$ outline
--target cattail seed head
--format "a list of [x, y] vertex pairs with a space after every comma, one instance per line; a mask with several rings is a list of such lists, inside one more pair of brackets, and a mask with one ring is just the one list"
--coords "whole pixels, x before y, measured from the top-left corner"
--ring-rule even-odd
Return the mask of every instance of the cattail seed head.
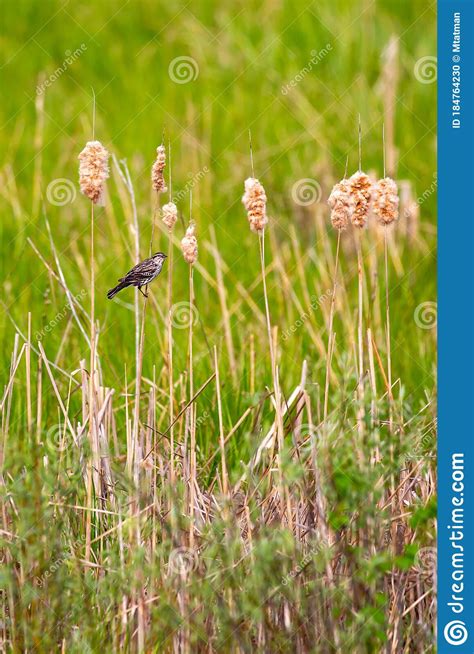
[[197, 241], [195, 234], [195, 225], [192, 221], [188, 227], [185, 235], [181, 242], [181, 245], [183, 256], [186, 262], [190, 264], [194, 264], [197, 259], [198, 252], [198, 248]]
[[266, 203], [267, 199], [264, 188], [257, 178], [248, 178], [245, 182], [245, 190], [242, 201], [246, 210], [251, 230], [258, 233], [261, 233], [268, 222], [268, 218], [266, 212]]
[[178, 216], [178, 211], [176, 206], [172, 201], [162, 206], [162, 212], [163, 216], [162, 219], [163, 223], [167, 226], [169, 230], [172, 230], [177, 220]]
[[151, 176], [153, 189], [157, 192], [166, 192], [167, 188], [165, 182], [163, 173], [166, 163], [166, 151], [164, 145], [157, 146], [157, 156], [155, 161], [152, 167], [152, 172]]
[[349, 180], [350, 184], [350, 190], [354, 203], [354, 210], [351, 219], [352, 224], [358, 228], [364, 228], [367, 222], [372, 195], [372, 183], [369, 177], [363, 171], [359, 171], [354, 173]]
[[328, 199], [328, 204], [331, 209], [331, 220], [333, 227], [337, 230], [341, 231], [347, 228], [351, 219], [354, 209], [354, 200], [352, 195], [349, 181], [347, 179], [343, 179], [334, 186]]
[[373, 188], [373, 209], [379, 223], [385, 226], [390, 224], [398, 219], [399, 198], [397, 185], [393, 179], [387, 177], [376, 182]]
[[105, 187], [105, 181], [109, 176], [109, 171], [108, 160], [110, 155], [106, 148], [98, 141], [89, 141], [78, 156], [80, 162], [79, 167], [79, 180], [81, 191], [86, 196], [95, 204], [103, 204]]

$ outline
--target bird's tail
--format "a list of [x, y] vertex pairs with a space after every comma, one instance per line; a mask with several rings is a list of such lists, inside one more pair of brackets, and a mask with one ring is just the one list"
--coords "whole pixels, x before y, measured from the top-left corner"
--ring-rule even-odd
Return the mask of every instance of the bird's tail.
[[115, 295], [123, 289], [130, 285], [124, 282], [121, 282], [118, 284], [113, 288], [108, 291], [107, 295], [108, 299], [112, 299]]

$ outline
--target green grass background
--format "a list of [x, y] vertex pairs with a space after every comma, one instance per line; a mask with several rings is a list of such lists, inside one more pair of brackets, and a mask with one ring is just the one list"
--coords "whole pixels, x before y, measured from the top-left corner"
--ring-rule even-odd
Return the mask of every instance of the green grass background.
[[[360, 112], [363, 134], [363, 168], [382, 173], [382, 144], [383, 99], [378, 86], [383, 50], [392, 35], [399, 36], [400, 74], [396, 108], [396, 144], [399, 150], [398, 178], [411, 180], [417, 195], [432, 187], [435, 164], [435, 84], [421, 84], [413, 74], [418, 58], [435, 54], [435, 4], [420, 0], [291, 2], [186, 3], [141, 1], [86, 3], [52, 1], [37, 3], [23, 1], [2, 3], [2, 88], [0, 143], [4, 180], [0, 201], [2, 241], [1, 274], [4, 301], [23, 331], [28, 310], [32, 312], [33, 334], [64, 308], [65, 296], [54, 285], [25, 239], [29, 236], [51, 262], [43, 212], [32, 212], [35, 166], [43, 195], [49, 183], [60, 177], [77, 182], [77, 155], [92, 134], [92, 87], [97, 97], [96, 136], [119, 158], [127, 158], [137, 196], [143, 256], [147, 255], [152, 207], [149, 173], [163, 131], [172, 144], [173, 189], [178, 193], [196, 172], [209, 170], [193, 190], [193, 211], [201, 244], [209, 238], [209, 225], [214, 225], [222, 257], [231, 270], [225, 279], [230, 307], [237, 298], [236, 279], [248, 289], [258, 273], [258, 243], [249, 230], [240, 201], [244, 179], [250, 175], [248, 129], [252, 130], [255, 170], [267, 189], [272, 226], [283, 248], [291, 223], [295, 223], [302, 248], [322, 246], [311, 220], [298, 216], [291, 198], [292, 185], [301, 178], [316, 178], [323, 188], [323, 204], [333, 182], [342, 176], [348, 155], [350, 173], [357, 168], [357, 119]], [[435, 193], [421, 205], [421, 219], [430, 252], [405, 250], [402, 275], [392, 278], [391, 296], [394, 374], [401, 377], [415, 403], [423, 401], [425, 389], [433, 387], [434, 349], [433, 332], [417, 329], [412, 316], [418, 303], [435, 300]], [[108, 208], [98, 211], [96, 249], [97, 254], [96, 313], [102, 329], [99, 346], [107, 386], [122, 384], [124, 363], [132, 368], [134, 360], [133, 312], [106, 300], [106, 292], [133, 263], [129, 222], [115, 182], [110, 180]], [[88, 288], [89, 204], [78, 192], [75, 201], [61, 208], [43, 201], [64, 270], [73, 294]], [[196, 273], [196, 286], [200, 323], [196, 328], [196, 352], [207, 352], [207, 344], [222, 343], [222, 333], [214, 329], [221, 316], [216, 292]], [[324, 369], [324, 361], [317, 361], [304, 328], [284, 344], [281, 363], [286, 393], [298, 381], [303, 357], [308, 356], [317, 370]], [[35, 90], [42, 73], [48, 76], [82, 43], [85, 51], [46, 91], [41, 147], [35, 146]], [[161, 341], [164, 330], [163, 319], [157, 313], [146, 334], [145, 373], [162, 366]], [[198, 68], [198, 78], [186, 84], [175, 84], [168, 72], [170, 61], [179, 56], [192, 56]], [[269, 278], [273, 322], [283, 331], [294, 322], [275, 279]], [[252, 314], [244, 308], [244, 314], [232, 321], [238, 357], [246, 355], [249, 333], [254, 330]], [[7, 376], [14, 337], [13, 326], [4, 312], [0, 324], [3, 377]], [[332, 50], [286, 95], [280, 90], [308, 65], [312, 53], [330, 43]], [[76, 368], [87, 349], [75, 327], [67, 349], [65, 368]], [[175, 301], [187, 301], [187, 267], [175, 250]], [[44, 339], [45, 350], [53, 358], [63, 335], [65, 320]], [[185, 368], [185, 332], [177, 333], [177, 368]], [[214, 276], [213, 256], [201, 245], [199, 260]], [[159, 302], [165, 302], [165, 281], [157, 280], [152, 289]], [[205, 355], [197, 374], [198, 383], [205, 379], [211, 367]], [[185, 221], [189, 218], [189, 193], [178, 205]], [[260, 285], [252, 294], [263, 310]], [[168, 247], [157, 233], [155, 249]], [[295, 270], [289, 270], [290, 279], [298, 292]], [[315, 328], [324, 331], [321, 319], [316, 315]], [[7, 168], [15, 178], [5, 181]], [[349, 287], [356, 293], [356, 280]]]

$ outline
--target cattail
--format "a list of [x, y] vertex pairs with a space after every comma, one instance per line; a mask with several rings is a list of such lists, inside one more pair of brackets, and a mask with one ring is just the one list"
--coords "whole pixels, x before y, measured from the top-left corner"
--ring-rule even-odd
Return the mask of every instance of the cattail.
[[373, 188], [373, 209], [378, 221], [382, 225], [387, 226], [398, 219], [398, 213], [399, 201], [397, 184], [389, 176], [376, 182]]
[[163, 223], [167, 226], [169, 230], [172, 230], [177, 220], [178, 215], [178, 211], [176, 206], [172, 201], [162, 206], [162, 211], [163, 215], [162, 219]]
[[103, 204], [105, 187], [105, 181], [109, 176], [109, 171], [108, 160], [110, 155], [106, 148], [98, 141], [89, 141], [78, 157], [80, 162], [79, 167], [79, 179], [81, 191], [86, 196], [95, 204]]
[[266, 203], [267, 199], [264, 188], [257, 178], [248, 178], [245, 182], [245, 192], [242, 198], [243, 203], [247, 212], [247, 216], [249, 221], [251, 230], [258, 233], [261, 233], [268, 222], [268, 218], [266, 214]]
[[190, 264], [194, 264], [197, 259], [198, 252], [198, 248], [197, 241], [195, 234], [195, 225], [192, 221], [188, 227], [185, 235], [181, 242], [181, 246], [184, 258], [186, 262]]
[[333, 227], [337, 230], [342, 231], [348, 226], [354, 210], [354, 200], [352, 195], [349, 180], [343, 179], [334, 186], [328, 199], [328, 204], [331, 209], [331, 220]]
[[363, 171], [358, 171], [352, 175], [349, 181], [350, 183], [350, 190], [354, 203], [354, 210], [351, 219], [352, 223], [355, 227], [362, 228], [366, 225], [368, 217], [372, 193], [372, 183], [369, 177]]
[[151, 176], [153, 189], [157, 192], [166, 192], [167, 188], [165, 184], [163, 173], [166, 163], [166, 151], [164, 145], [157, 146], [157, 156], [155, 161], [152, 167], [152, 174]]

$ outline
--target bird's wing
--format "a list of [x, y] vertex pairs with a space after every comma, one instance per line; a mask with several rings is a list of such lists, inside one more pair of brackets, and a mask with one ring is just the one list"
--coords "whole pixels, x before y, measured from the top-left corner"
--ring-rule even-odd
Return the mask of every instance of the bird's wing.
[[124, 281], [131, 282], [136, 281], [138, 282], [143, 279], [147, 279], [151, 275], [152, 275], [156, 268], [156, 264], [152, 258], [148, 258], [134, 266], [124, 277], [118, 281]]

